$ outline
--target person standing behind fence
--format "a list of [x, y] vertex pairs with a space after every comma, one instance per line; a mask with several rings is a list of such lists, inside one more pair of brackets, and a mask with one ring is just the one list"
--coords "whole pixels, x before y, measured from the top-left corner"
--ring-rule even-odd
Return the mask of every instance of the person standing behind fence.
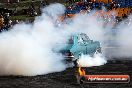
[[2, 15], [0, 15], [0, 31], [1, 31], [4, 25], [4, 19]]
[[10, 17], [9, 13], [5, 13], [4, 20], [5, 25], [8, 25], [10, 18]]

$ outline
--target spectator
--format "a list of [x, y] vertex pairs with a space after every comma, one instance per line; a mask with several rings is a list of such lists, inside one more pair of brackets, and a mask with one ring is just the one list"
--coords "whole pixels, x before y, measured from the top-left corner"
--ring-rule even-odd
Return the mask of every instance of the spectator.
[[4, 19], [2, 15], [0, 15], [0, 33], [3, 29], [4, 25]]
[[44, 8], [46, 5], [42, 0], [40, 4], [40, 9]]
[[4, 19], [2, 15], [0, 15], [0, 28], [4, 26]]
[[11, 28], [12, 24], [12, 20], [9, 20], [8, 24]]
[[19, 22], [20, 21], [16, 20], [15, 21], [14, 20], [12, 24], [14, 24], [12, 25], [19, 24]]
[[5, 13], [4, 20], [5, 25], [7, 25], [9, 23], [10, 17], [9, 13]]
[[9, 30], [13, 25], [12, 24], [12, 20], [9, 20], [7, 24], [6, 24], [4, 28], [5, 30]]

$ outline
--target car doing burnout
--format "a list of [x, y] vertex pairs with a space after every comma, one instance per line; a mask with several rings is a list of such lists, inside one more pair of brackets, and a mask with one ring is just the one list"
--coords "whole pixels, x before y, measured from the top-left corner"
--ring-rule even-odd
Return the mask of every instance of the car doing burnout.
[[63, 47], [60, 51], [61, 54], [65, 57], [67, 62], [73, 62], [77, 61], [82, 54], [87, 55], [93, 56], [95, 53], [101, 53], [101, 51], [100, 42], [98, 41], [94, 41], [89, 39], [89, 38], [86, 34], [82, 33], [78, 34], [75, 34], [70, 38], [65, 47]]

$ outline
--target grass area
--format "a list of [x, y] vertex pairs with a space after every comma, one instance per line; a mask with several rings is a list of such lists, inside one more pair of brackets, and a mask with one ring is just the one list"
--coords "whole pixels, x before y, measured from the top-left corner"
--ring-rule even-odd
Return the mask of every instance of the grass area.
[[[33, 2], [35, 6], [39, 6], [40, 2], [44, 0], [32, 0], [34, 1], [30, 0], [25, 0], [23, 1], [18, 2], [20, 3], [15, 3], [9, 4], [5, 3], [0, 5], [0, 7], [4, 7], [9, 9], [13, 9], [17, 7], [24, 8], [28, 7], [31, 3], [32, 2]], [[50, 3], [51, 2], [54, 2], [54, 0], [46, 0]], [[61, 0], [56, 0], [56, 2], [64, 2]]]
[[19, 16], [11, 16], [11, 20], [17, 20], [15, 19], [19, 20], [23, 20], [24, 21], [28, 20], [32, 20], [36, 17], [30, 17], [26, 15], [21, 15]]
[[[30, 0], [26, 1], [22, 1], [18, 3], [6, 4], [8, 3], [1, 4], [0, 7], [2, 7], [10, 9], [15, 9], [17, 7], [19, 9], [28, 8], [30, 5], [32, 1]], [[35, 6], [39, 6], [41, 0], [34, 0], [33, 3]]]
[[[38, 12], [39, 9], [38, 8], [40, 4], [40, 2], [43, 0], [22, 0], [18, 3], [14, 3], [10, 4], [4, 3], [0, 4], [1, 9], [3, 6], [3, 8], [7, 8], [11, 10], [15, 10], [16, 7], [19, 13], [20, 11], [21, 13], [22, 9], [26, 9], [31, 5], [32, 1], [35, 7], [37, 12]], [[29, 17], [26, 15], [20, 15], [16, 16], [11, 16], [11, 20], [16, 20], [16, 19], [25, 21], [26, 20], [31, 20], [35, 18], [33, 17]], [[46, 0], [49, 2], [54, 2], [54, 0]], [[56, 2], [63, 2], [62, 0], [56, 0]], [[65, 3], [63, 3], [63, 4], [64, 4]]]

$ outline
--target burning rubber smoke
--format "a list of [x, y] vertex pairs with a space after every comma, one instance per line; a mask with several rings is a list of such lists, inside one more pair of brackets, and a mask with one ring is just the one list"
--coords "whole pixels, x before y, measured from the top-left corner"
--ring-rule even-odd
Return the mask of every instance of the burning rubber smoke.
[[[0, 75], [20, 75], [31, 76], [43, 74], [47, 74], [49, 73], [61, 71], [66, 69], [68, 67], [62, 62], [63, 58], [59, 53], [53, 52], [53, 48], [60, 48], [56, 46], [56, 44], [60, 43], [65, 43], [68, 38], [68, 36], [74, 33], [78, 33], [82, 32], [87, 34], [91, 39], [96, 40], [102, 41], [103, 39], [103, 33], [102, 26], [99, 26], [96, 21], [87, 14], [81, 15], [83, 14], [78, 14], [74, 19], [73, 17], [73, 21], [67, 20], [70, 22], [67, 24], [57, 21], [58, 17], [59, 16], [63, 14], [65, 10], [64, 6], [60, 4], [53, 4], [41, 10], [43, 11], [42, 15], [38, 17], [36, 17], [35, 21], [31, 24], [21, 23], [14, 26], [11, 30], [6, 32], [2, 32], [0, 35]], [[102, 61], [98, 56], [95, 56], [92, 62], [92, 58], [88, 56], [89, 60], [88, 61], [88, 66], [91, 66], [96, 65], [96, 60], [97, 62], [97, 66], [100, 65], [104, 64], [104, 57]], [[87, 58], [87, 56], [82, 56], [83, 59]]]
[[81, 55], [80, 59], [78, 61], [79, 66], [83, 67], [87, 67], [98, 66], [103, 65], [107, 62], [105, 58], [100, 54], [96, 54], [92, 57], [91, 57], [87, 55]]

